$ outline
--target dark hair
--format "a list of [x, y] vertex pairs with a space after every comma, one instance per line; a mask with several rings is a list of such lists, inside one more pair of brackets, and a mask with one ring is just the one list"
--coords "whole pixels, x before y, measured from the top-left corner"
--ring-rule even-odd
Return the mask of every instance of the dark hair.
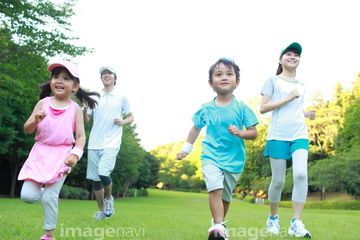
[[[281, 54], [279, 59], [281, 59], [284, 54], [290, 51], [294, 53], [299, 55], [300, 57], [300, 55], [299, 51], [295, 48], [290, 48], [286, 50]], [[282, 73], [283, 71], [282, 65], [279, 62], [278, 64], [278, 68], [276, 72], [276, 75], [278, 75]]]
[[[88, 92], [84, 90], [80, 87], [75, 95], [75, 96], [81, 103], [85, 101], [91, 109], [95, 109], [95, 105], [98, 102], [90, 97], [92, 95], [96, 95], [100, 98], [100, 94], [96, 92]], [[39, 90], [40, 88], [41, 92], [39, 95], [39, 100], [44, 99], [42, 98], [48, 97], [52, 95], [52, 93], [50, 85], [50, 80], [46, 82], [39, 85]], [[79, 84], [79, 78], [73, 76], [66, 68], [62, 67], [55, 67], [51, 74], [51, 80], [54, 75], [58, 75], [61, 71], [65, 70], [67, 74], [71, 77], [75, 84]]]
[[226, 58], [220, 58], [217, 62], [210, 67], [209, 72], [209, 79], [211, 83], [213, 83], [212, 76], [214, 69], [218, 67], [220, 63], [223, 63], [228, 69], [232, 69], [233, 68], [235, 72], [236, 76], [236, 80], [237, 82], [240, 77], [240, 70], [239, 68], [232, 59]]

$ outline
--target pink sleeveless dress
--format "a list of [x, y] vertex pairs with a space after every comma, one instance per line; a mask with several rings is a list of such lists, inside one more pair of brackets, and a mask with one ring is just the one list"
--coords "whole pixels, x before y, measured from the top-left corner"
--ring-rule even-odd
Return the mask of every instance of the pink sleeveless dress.
[[54, 115], [50, 109], [50, 102], [53, 97], [47, 97], [44, 101], [42, 108], [48, 115], [37, 125], [37, 129], [35, 137], [36, 142], [33, 147], [18, 176], [18, 180], [32, 180], [41, 183], [46, 183], [50, 184], [59, 181], [64, 173], [70, 174], [71, 168], [65, 165], [64, 161], [69, 154], [75, 141], [73, 133], [76, 127], [75, 125], [76, 111], [77, 103], [71, 100], [70, 105], [65, 111], [59, 115]]

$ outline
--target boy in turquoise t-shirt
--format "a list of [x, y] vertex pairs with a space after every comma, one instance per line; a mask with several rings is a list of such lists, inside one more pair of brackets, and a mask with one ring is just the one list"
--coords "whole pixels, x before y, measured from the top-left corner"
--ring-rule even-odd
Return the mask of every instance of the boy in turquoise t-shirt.
[[[258, 121], [253, 111], [242, 101], [238, 102], [233, 95], [234, 89], [239, 85], [240, 79], [239, 68], [232, 59], [222, 58], [209, 68], [209, 85], [218, 94], [213, 100], [203, 105], [195, 114], [192, 120], [194, 124], [190, 131], [186, 141], [177, 155], [177, 159], [181, 160], [191, 152], [192, 146], [204, 126], [207, 126], [206, 136], [202, 143], [202, 171], [209, 195], [209, 200], [211, 212], [213, 217], [209, 231], [209, 239], [228, 239], [228, 235], [224, 223], [224, 219], [230, 205], [232, 193], [243, 170], [245, 162], [245, 148], [244, 139], [249, 140], [254, 140], [257, 136], [256, 126]], [[242, 130], [245, 125], [246, 131]]]

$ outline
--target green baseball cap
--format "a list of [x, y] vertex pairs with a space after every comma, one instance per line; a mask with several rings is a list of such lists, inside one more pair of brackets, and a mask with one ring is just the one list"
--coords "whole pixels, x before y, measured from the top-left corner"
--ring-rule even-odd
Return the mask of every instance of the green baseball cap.
[[296, 42], [294, 42], [292, 43], [284, 49], [282, 51], [280, 55], [281, 56], [284, 52], [290, 48], [295, 48], [299, 53], [300, 56], [302, 52], [302, 48], [300, 44]]

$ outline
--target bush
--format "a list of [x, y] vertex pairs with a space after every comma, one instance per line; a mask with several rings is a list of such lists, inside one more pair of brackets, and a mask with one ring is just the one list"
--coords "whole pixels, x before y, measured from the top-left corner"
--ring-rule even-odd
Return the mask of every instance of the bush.
[[[142, 196], [148, 196], [148, 191], [145, 189], [137, 189], [137, 197]], [[135, 189], [128, 189], [128, 196], [131, 197], [135, 197]]]
[[268, 199], [264, 199], [264, 203], [265, 205], [269, 205], [269, 200]]
[[63, 185], [60, 191], [59, 198], [66, 199], [74, 199], [83, 200], [88, 199], [89, 195], [89, 191], [85, 189], [77, 187], [73, 187], [65, 185]]
[[246, 201], [244, 202], [255, 203], [255, 197], [251, 196], [245, 196], [244, 200]]
[[[360, 210], [360, 201], [354, 201], [332, 202], [319, 201], [315, 202], [306, 202], [304, 208], [307, 209], [326, 209], [331, 210]], [[281, 201], [279, 204], [280, 207], [291, 208], [292, 206], [292, 202], [290, 201]]]
[[232, 199], [233, 198], [240, 200], [244, 200], [244, 195], [240, 193], [233, 193], [232, 195]]

